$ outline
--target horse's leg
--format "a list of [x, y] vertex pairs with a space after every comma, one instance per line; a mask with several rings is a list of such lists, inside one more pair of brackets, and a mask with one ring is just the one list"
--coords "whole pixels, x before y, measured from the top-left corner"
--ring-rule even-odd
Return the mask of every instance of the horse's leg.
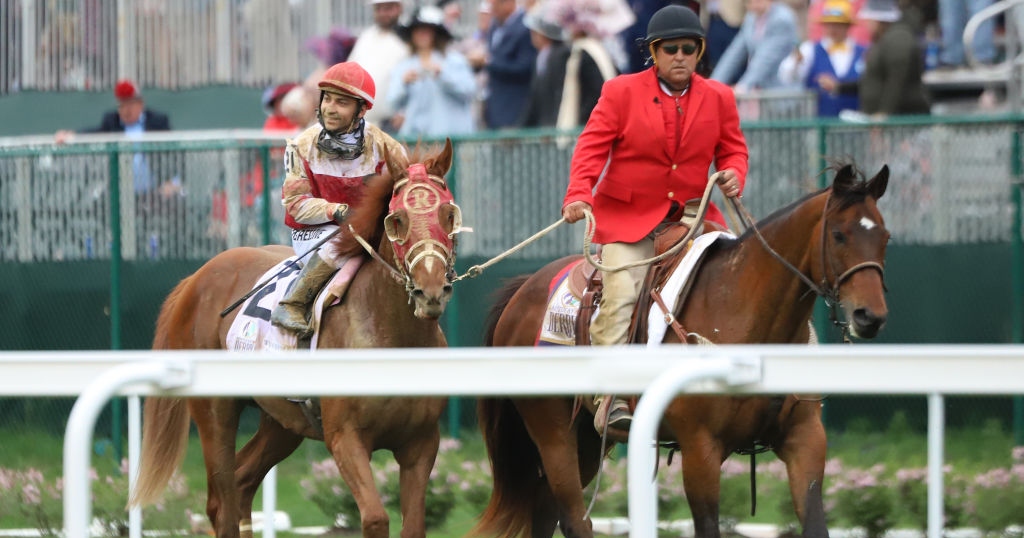
[[[269, 415], [260, 411], [260, 423], [256, 432], [236, 456], [236, 483], [240, 498], [240, 538], [252, 538], [251, 516], [254, 497], [267, 472], [275, 465], [291, 454], [303, 441], [304, 437], [287, 430]], [[265, 524], [273, 524], [272, 520]]]
[[721, 470], [723, 459], [723, 449], [711, 433], [704, 429], [688, 433], [686, 437], [681, 436], [675, 424], [671, 425], [680, 441], [680, 456], [682, 460], [683, 485], [692, 516], [696, 538], [720, 538], [719, 515], [719, 505]]
[[797, 401], [783, 429], [786, 433], [775, 451], [779, 458], [786, 464], [789, 483], [795, 511], [803, 527], [803, 536], [807, 538], [827, 538], [828, 532], [826, 524], [822, 497], [824, 470], [826, 461], [827, 443], [826, 434], [821, 419], [821, 403], [815, 400]]
[[537, 447], [542, 461], [543, 470], [555, 502], [557, 513], [540, 500], [534, 502], [535, 507], [533, 537], [551, 536], [556, 523], [560, 520], [563, 534], [567, 538], [589, 538], [593, 536], [592, 523], [585, 515], [586, 509], [582, 493], [582, 483], [575, 429], [571, 421], [572, 405], [566, 405], [566, 398], [524, 398], [515, 400], [516, 407], [530, 436]]
[[437, 455], [440, 437], [439, 431], [436, 427], [414, 439], [407, 440], [400, 448], [392, 451], [400, 469], [399, 480], [400, 509], [402, 516], [401, 538], [422, 538], [426, 537], [425, 520], [425, 497], [430, 477]]
[[190, 413], [197, 427], [201, 441], [207, 477], [207, 514], [214, 528], [217, 538], [238, 538], [240, 518], [238, 496], [235, 481], [235, 446], [238, 426], [242, 405], [238, 400], [222, 398], [220, 399], [190, 399], [188, 403]]
[[[340, 474], [352, 493], [360, 512], [362, 534], [364, 538], [389, 538], [389, 517], [382, 503], [374, 478], [370, 464], [371, 450], [355, 430], [331, 430], [325, 432], [325, 442], [339, 469]], [[325, 412], [323, 419], [323, 424], [338, 423], [329, 419]]]

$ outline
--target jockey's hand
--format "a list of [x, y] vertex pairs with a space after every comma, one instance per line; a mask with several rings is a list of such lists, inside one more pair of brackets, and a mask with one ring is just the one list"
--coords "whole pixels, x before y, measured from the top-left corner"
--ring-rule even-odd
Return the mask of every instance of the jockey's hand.
[[333, 215], [334, 222], [341, 225], [346, 217], [350, 207], [346, 204], [339, 204]]
[[571, 223], [577, 222], [585, 217], [585, 211], [591, 211], [592, 207], [588, 203], [581, 201], [574, 201], [567, 205], [562, 210], [562, 215], [566, 222]]
[[716, 182], [725, 196], [731, 198], [739, 197], [741, 192], [739, 178], [734, 169], [725, 169], [717, 173]]

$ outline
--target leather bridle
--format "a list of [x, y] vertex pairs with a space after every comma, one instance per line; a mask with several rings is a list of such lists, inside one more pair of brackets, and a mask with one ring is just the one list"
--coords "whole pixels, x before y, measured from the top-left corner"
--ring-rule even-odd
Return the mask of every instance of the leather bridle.
[[[437, 259], [444, 265], [448, 282], [453, 281], [455, 260], [454, 236], [460, 231], [462, 223], [461, 210], [455, 202], [443, 177], [427, 173], [424, 164], [417, 163], [409, 166], [404, 176], [395, 183], [388, 213], [384, 220], [384, 230], [394, 253], [394, 263], [385, 260], [367, 243], [356, 235], [357, 240], [372, 257], [385, 266], [396, 281], [404, 285], [408, 293], [416, 289], [411, 274], [416, 266], [431, 258]], [[444, 204], [452, 205], [454, 221], [451, 232], [445, 231], [437, 220], [428, 220], [423, 216], [436, 215]], [[403, 212], [409, 219], [403, 231], [400, 220]], [[409, 243], [413, 231], [417, 232], [418, 240]]]

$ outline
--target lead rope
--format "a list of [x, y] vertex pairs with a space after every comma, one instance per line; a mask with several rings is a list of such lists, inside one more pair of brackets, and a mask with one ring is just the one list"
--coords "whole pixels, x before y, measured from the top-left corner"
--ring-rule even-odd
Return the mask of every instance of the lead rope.
[[523, 241], [493, 258], [482, 264], [472, 266], [462, 275], [455, 277], [452, 281], [453, 283], [466, 278], [474, 278], [481, 275], [483, 270], [497, 263], [543, 237], [565, 222], [565, 218], [560, 219]]
[[[685, 237], [663, 254], [616, 267], [605, 266], [593, 258], [591, 251], [592, 240], [596, 226], [594, 217], [590, 211], [585, 211], [585, 217], [587, 221], [587, 227], [584, 237], [584, 255], [589, 262], [601, 271], [616, 272], [642, 265], [646, 265], [660, 261], [679, 252], [689, 241], [695, 233], [696, 226], [692, 227]], [[474, 278], [480, 276], [485, 269], [497, 263], [550, 233], [565, 222], [564, 217], [560, 219], [521, 242], [484, 263], [471, 266], [465, 273], [454, 278], [453, 283], [466, 278]], [[718, 172], [709, 178], [697, 212], [698, 222], [702, 221], [710, 200], [711, 187], [716, 183]]]

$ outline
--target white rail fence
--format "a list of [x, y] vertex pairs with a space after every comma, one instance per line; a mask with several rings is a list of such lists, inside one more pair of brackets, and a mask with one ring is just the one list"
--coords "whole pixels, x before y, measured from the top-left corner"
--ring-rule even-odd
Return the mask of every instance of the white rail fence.
[[[656, 452], [639, 448], [653, 439], [658, 421], [669, 401], [680, 392], [787, 394], [792, 393], [927, 395], [929, 399], [928, 466], [928, 537], [942, 537], [943, 395], [1024, 395], [1024, 345], [954, 346], [835, 345], [831, 346], [722, 346], [714, 348], [677, 347], [647, 348], [496, 348], [339, 350], [302, 353], [235, 354], [218, 351], [19, 352], [0, 354], [0, 396], [79, 396], [69, 418], [64, 447], [64, 521], [66, 538], [86, 538], [91, 511], [89, 474], [93, 430], [100, 410], [114, 395], [242, 396], [304, 394], [335, 395], [541, 395], [591, 393], [642, 393], [630, 437], [632, 448], [628, 466], [630, 537], [656, 537], [656, 484], [649, 479]], [[137, 404], [129, 414], [129, 458], [137, 457], [139, 433]]]

